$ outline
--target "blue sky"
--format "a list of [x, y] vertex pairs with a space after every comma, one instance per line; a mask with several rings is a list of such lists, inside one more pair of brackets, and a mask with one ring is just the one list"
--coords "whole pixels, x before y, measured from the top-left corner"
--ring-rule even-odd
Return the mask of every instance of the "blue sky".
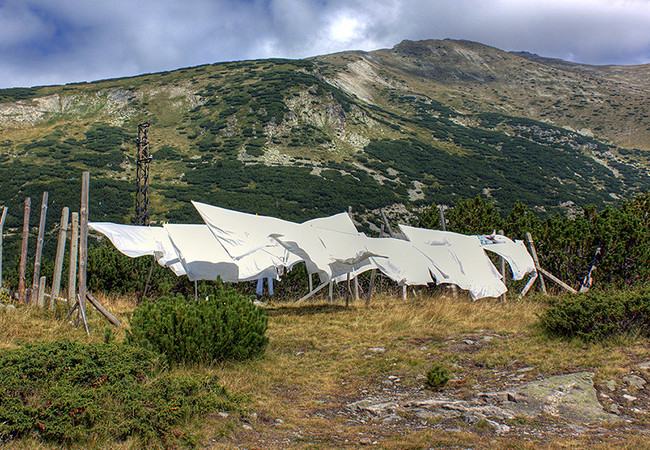
[[0, 88], [68, 83], [134, 75], [222, 61], [276, 57], [300, 58], [346, 50], [371, 50], [391, 47], [405, 39], [468, 39], [507, 50], [525, 50], [545, 56], [591, 64], [650, 64], [650, 0], [301, 0], [0, 0]]

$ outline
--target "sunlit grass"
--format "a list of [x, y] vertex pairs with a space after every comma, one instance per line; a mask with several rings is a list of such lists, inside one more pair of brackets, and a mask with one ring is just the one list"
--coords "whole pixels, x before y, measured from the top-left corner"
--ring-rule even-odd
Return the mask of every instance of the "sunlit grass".
[[[490, 299], [475, 301], [463, 297], [437, 296], [411, 297], [407, 300], [378, 294], [367, 307], [363, 300], [346, 307], [340, 302], [331, 303], [321, 302], [296, 305], [292, 303], [273, 303], [268, 306], [270, 343], [264, 355], [251, 361], [218, 363], [209, 366], [177, 368], [216, 374], [229, 393], [241, 401], [243, 410], [227, 417], [206, 417], [200, 429], [207, 442], [220, 448], [238, 448], [238, 442], [251, 442], [239, 418], [258, 417], [247, 421], [256, 429], [291, 440], [291, 446], [299, 448], [329, 448], [356, 444], [372, 429], [360, 424], [350, 425], [342, 415], [332, 415], [328, 411], [364, 397], [364, 392], [379, 385], [390, 376], [401, 377], [401, 386], [426, 395], [424, 375], [434, 364], [450, 369], [454, 376], [466, 384], [455, 384], [459, 392], [486, 378], [473, 365], [485, 371], [514, 371], [519, 368], [533, 368], [525, 373], [533, 378], [585, 370], [594, 371], [596, 384], [628, 373], [631, 362], [650, 358], [649, 344], [646, 340], [630, 338], [604, 344], [585, 344], [581, 342], [550, 339], [537, 327], [537, 317], [546, 308], [543, 298], [534, 296], [522, 301]], [[96, 294], [96, 298], [125, 325], [115, 329], [89, 305], [90, 339], [81, 326], [58, 318], [50, 312], [31, 307], [19, 307], [16, 312], [0, 314], [0, 348], [11, 348], [28, 342], [66, 337], [81, 340], [102, 340], [107, 327], [120, 342], [127, 333], [130, 315], [137, 303], [135, 296], [107, 296]], [[487, 448], [482, 438], [486, 431], [478, 427], [460, 424], [458, 432], [417, 432], [404, 436], [389, 430], [380, 443], [383, 448], [427, 448], [439, 445]], [[540, 442], [527, 443], [510, 438], [497, 438], [493, 445], [503, 448], [540, 448]], [[546, 442], [541, 448], [575, 448], [585, 444], [584, 438], [562, 440], [556, 447]], [[482, 343], [471, 352], [466, 340]], [[130, 448], [123, 443], [117, 448]], [[599, 448], [612, 448], [603, 443]]]

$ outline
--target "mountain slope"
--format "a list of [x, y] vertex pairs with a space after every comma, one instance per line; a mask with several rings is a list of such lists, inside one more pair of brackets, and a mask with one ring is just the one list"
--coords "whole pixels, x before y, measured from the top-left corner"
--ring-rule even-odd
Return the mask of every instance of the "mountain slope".
[[[647, 128], [648, 66], [595, 68], [513, 54], [467, 41], [404, 42], [391, 49], [372, 52], [348, 52], [303, 60], [264, 60], [216, 64], [136, 77], [61, 86], [0, 90], [0, 204], [13, 205], [8, 224], [16, 227], [20, 219], [19, 205], [27, 194], [37, 198], [47, 188], [54, 204], [77, 206], [79, 172], [91, 170], [91, 220], [130, 221], [135, 187], [135, 138], [138, 123], [150, 120], [152, 216], [154, 220], [199, 221], [188, 200], [198, 200], [234, 209], [298, 220], [338, 212], [350, 205], [360, 213], [396, 203], [414, 207], [435, 203], [454, 204], [458, 199], [488, 194], [504, 209], [519, 201], [548, 212], [571, 205], [607, 205], [649, 188]], [[559, 126], [594, 127], [580, 133]]]

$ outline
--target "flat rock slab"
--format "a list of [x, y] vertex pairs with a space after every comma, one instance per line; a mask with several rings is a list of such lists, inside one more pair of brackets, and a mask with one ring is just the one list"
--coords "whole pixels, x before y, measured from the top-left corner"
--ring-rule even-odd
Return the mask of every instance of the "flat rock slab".
[[504, 393], [508, 401], [504, 402], [516, 416], [533, 417], [543, 414], [547, 414], [568, 421], [576, 423], [606, 422], [620, 421], [620, 417], [605, 411], [597, 398], [597, 394], [593, 384], [593, 372], [581, 372], [577, 373], [554, 376], [542, 380], [526, 383]]

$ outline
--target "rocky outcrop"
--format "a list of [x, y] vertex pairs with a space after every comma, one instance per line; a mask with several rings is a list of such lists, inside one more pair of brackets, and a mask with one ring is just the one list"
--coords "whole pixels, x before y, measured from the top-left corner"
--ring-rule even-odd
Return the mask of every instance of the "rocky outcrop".
[[510, 433], [512, 429], [512, 420], [518, 418], [531, 419], [544, 416], [575, 426], [618, 422], [622, 420], [618, 415], [606, 412], [599, 400], [593, 382], [593, 372], [580, 372], [571, 374], [560, 375], [526, 383], [504, 391], [478, 393], [468, 400], [453, 399], [440, 395], [429, 398], [369, 398], [350, 403], [345, 408], [351, 413], [368, 415], [386, 424], [412, 419], [416, 419], [436, 423], [450, 419], [460, 419], [471, 424], [482, 422], [488, 425], [498, 434]]

